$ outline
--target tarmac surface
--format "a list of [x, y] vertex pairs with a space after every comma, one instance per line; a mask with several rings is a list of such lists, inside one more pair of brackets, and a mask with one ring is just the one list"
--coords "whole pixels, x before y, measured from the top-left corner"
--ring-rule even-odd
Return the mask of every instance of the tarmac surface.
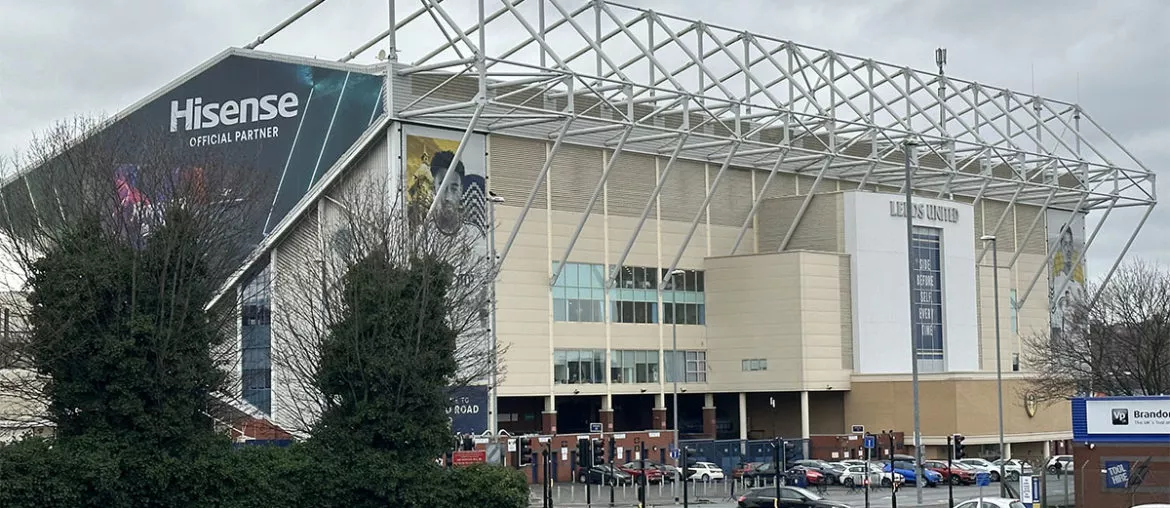
[[[870, 491], [868, 505], [863, 489], [852, 490], [840, 486], [828, 488], [823, 497], [844, 503], [855, 508], [869, 507], [930, 508], [946, 507], [948, 503], [948, 488], [944, 485], [933, 488], [923, 488], [923, 504], [917, 504], [915, 489], [911, 486], [903, 486], [896, 494], [887, 489], [874, 489]], [[741, 485], [735, 484], [733, 493], [732, 483], [712, 482], [707, 484], [699, 483], [688, 487], [688, 505], [706, 508], [733, 508], [737, 506], [737, 499], [745, 491]], [[610, 507], [611, 489], [607, 486], [591, 485], [590, 500], [586, 497], [585, 486], [581, 484], [559, 484], [552, 487], [553, 507]], [[662, 485], [650, 485], [647, 490], [645, 507], [668, 507], [683, 506], [681, 499], [682, 487], [666, 483]], [[1051, 508], [1072, 506], [1064, 500], [1072, 501], [1075, 479], [1070, 476], [1047, 478], [1047, 505]], [[638, 492], [635, 486], [620, 486], [613, 489], [613, 507], [638, 507]], [[953, 494], [955, 503], [979, 497], [980, 488], [973, 486], [955, 486]], [[540, 485], [533, 485], [529, 504], [540, 508], [543, 499]], [[981, 489], [986, 497], [999, 495], [999, 483], [994, 483]], [[676, 502], [675, 495], [680, 497]]]

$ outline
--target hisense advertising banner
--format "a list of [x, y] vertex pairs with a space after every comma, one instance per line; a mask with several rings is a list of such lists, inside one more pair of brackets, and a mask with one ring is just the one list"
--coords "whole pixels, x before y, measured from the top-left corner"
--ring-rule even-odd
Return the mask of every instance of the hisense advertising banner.
[[[164, 187], [145, 184], [155, 178], [201, 179], [202, 171], [194, 161], [208, 161], [247, 172], [248, 195], [257, 199], [255, 216], [249, 221], [255, 229], [256, 240], [269, 233], [382, 112], [382, 76], [345, 69], [294, 63], [231, 54], [121, 118], [93, 137], [95, 141], [118, 151], [109, 157], [124, 210], [169, 198]], [[8, 210], [35, 209], [39, 215], [46, 215], [45, 206], [67, 206], [68, 197], [59, 192], [49, 169], [34, 168], [2, 189]], [[126, 144], [127, 139], [147, 140], [148, 147]]]

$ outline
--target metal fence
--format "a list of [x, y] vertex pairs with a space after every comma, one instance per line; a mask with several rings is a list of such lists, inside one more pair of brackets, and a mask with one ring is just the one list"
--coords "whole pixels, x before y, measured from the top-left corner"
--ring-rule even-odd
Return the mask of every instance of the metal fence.
[[[687, 447], [691, 450], [689, 458], [695, 461], [711, 462], [719, 466], [729, 474], [739, 464], [745, 462], [770, 462], [774, 460], [774, 440], [682, 440], [679, 445]], [[785, 461], [790, 464], [795, 461], [805, 459], [804, 451], [805, 439], [785, 439]]]

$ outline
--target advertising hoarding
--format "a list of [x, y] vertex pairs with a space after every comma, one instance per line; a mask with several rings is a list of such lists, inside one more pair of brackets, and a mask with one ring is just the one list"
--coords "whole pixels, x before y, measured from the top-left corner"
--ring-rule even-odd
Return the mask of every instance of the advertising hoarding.
[[[382, 77], [345, 68], [277, 61], [239, 54], [228, 55], [116, 120], [87, 140], [85, 146], [109, 148], [100, 158], [109, 162], [124, 213], [171, 198], [169, 186], [156, 184], [180, 176], [183, 181], [199, 181], [203, 170], [196, 162], [212, 160], [232, 171], [247, 172], [248, 195], [259, 201], [246, 225], [251, 230], [249, 244], [254, 245], [283, 219], [308, 190], [367, 129], [382, 112]], [[3, 187], [3, 199], [9, 213], [32, 212], [43, 218], [61, 216], [53, 207], [70, 208], [69, 193], [62, 185], [61, 161], [69, 158], [67, 154], [26, 172]]]
[[1170, 397], [1112, 397], [1078, 398], [1072, 400], [1072, 414], [1074, 439], [1078, 441], [1157, 442], [1166, 442], [1170, 437]]
[[1071, 331], [1072, 324], [1065, 319], [1077, 301], [1085, 298], [1086, 286], [1086, 271], [1083, 257], [1077, 265], [1072, 265], [1085, 245], [1085, 214], [1062, 211], [1050, 210], [1046, 212], [1048, 252], [1053, 253], [1049, 276], [1050, 334], [1056, 339], [1064, 333]]
[[447, 410], [447, 414], [450, 420], [452, 434], [466, 434], [479, 435], [488, 430], [489, 407], [488, 402], [488, 388], [484, 386], [466, 386], [452, 389], [450, 395], [450, 404]]

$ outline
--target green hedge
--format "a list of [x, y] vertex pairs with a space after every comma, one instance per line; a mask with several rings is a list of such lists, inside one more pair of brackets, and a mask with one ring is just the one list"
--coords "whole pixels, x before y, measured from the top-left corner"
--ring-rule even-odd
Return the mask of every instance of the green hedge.
[[296, 445], [287, 448], [247, 447], [234, 451], [227, 442], [216, 443], [199, 452], [167, 453], [93, 441], [29, 439], [0, 448], [0, 505], [9, 508], [41, 508], [49, 506], [120, 508], [140, 507], [183, 508], [262, 506], [269, 507], [370, 508], [391, 506], [409, 508], [475, 507], [480, 508], [526, 508], [529, 490], [522, 476], [514, 470], [490, 465], [446, 470], [432, 463], [401, 464], [388, 454], [371, 451], [356, 454], [336, 455], [308, 446]]

